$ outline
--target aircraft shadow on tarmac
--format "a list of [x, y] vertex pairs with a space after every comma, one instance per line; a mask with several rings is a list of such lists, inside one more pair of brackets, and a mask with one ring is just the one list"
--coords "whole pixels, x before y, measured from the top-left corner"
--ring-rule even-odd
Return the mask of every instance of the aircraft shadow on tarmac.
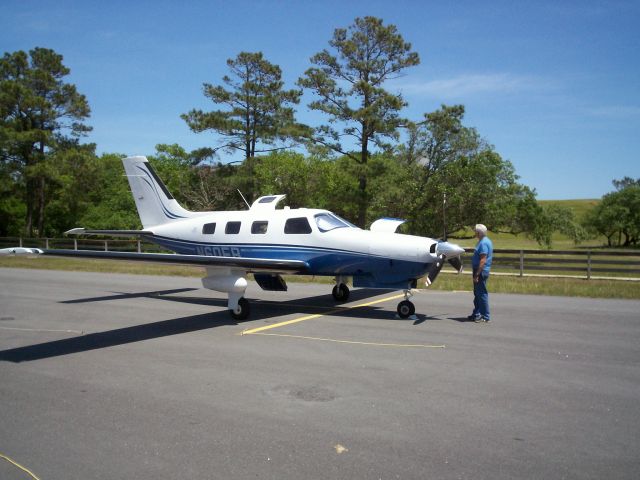
[[[349, 318], [358, 318], [394, 320], [393, 311], [375, 306], [365, 306], [355, 309], [336, 305], [331, 295], [322, 295], [285, 301], [269, 301], [252, 299], [252, 318], [243, 322], [233, 320], [226, 309], [227, 303], [226, 299], [179, 296], [174, 294], [197, 290], [192, 288], [135, 293], [116, 293], [106, 296], [64, 301], [59, 303], [73, 304], [137, 298], [151, 298], [161, 300], [219, 307], [223, 310], [127, 327], [101, 332], [92, 333], [71, 338], [52, 341], [0, 351], [0, 360], [17, 363], [37, 360], [105, 348], [202, 330], [225, 326], [238, 325], [245, 322], [254, 322], [293, 313], [307, 315], [313, 314], [336, 315]], [[351, 291], [350, 302], [364, 299], [380, 294], [380, 290], [362, 290]], [[418, 324], [431, 317], [419, 316], [414, 325]]]

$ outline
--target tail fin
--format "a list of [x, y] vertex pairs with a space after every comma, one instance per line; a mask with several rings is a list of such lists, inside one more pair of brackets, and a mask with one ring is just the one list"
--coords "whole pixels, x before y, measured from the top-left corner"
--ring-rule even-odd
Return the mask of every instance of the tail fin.
[[200, 215], [182, 208], [170, 193], [144, 156], [136, 156], [123, 159], [124, 166], [143, 228], [160, 225]]

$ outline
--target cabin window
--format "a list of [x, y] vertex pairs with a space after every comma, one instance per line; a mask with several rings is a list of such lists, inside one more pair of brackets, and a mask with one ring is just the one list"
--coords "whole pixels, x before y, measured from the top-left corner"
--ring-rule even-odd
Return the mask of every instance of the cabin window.
[[266, 234], [267, 232], [268, 225], [268, 221], [256, 221], [252, 223], [251, 229], [251, 233], [254, 234]]
[[232, 221], [227, 223], [225, 227], [225, 233], [228, 234], [238, 234], [240, 230], [241, 224], [241, 222], [237, 221]]
[[293, 218], [287, 219], [284, 229], [284, 234], [311, 234], [312, 230], [308, 220], [306, 217], [300, 217], [298, 218]]
[[215, 233], [216, 223], [206, 223], [208, 224], [204, 224], [202, 228], [202, 233], [205, 234], [213, 234]]
[[259, 201], [259, 203], [270, 203], [277, 197], [275, 196], [268, 196], [261, 198]]
[[327, 232], [334, 229], [338, 228], [351, 227], [356, 227], [345, 220], [344, 220], [336, 215], [328, 213], [322, 213], [315, 215], [315, 220], [319, 230], [322, 232]]

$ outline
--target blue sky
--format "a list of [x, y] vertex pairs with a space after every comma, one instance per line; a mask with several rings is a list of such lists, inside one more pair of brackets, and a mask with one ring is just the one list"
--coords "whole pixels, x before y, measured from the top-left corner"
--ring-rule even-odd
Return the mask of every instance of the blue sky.
[[[348, 27], [356, 16], [374, 15], [395, 26], [421, 57], [421, 64], [387, 85], [390, 90], [402, 92], [410, 106], [402, 113], [413, 120], [445, 104], [463, 103], [466, 109], [465, 125], [476, 127], [501, 155], [513, 163], [522, 182], [537, 189], [539, 199], [597, 198], [612, 189], [611, 179], [640, 174], [640, 1], [433, 2], [429, 1], [215, 1], [166, 2], [160, 1], [58, 1], [2, 0], [0, 20], [0, 44], [2, 53], [47, 46], [62, 54], [72, 74], [67, 78], [90, 100], [93, 131], [87, 140], [97, 143], [99, 153], [153, 154], [157, 143], [178, 143], [188, 150], [217, 143], [213, 133], [193, 134], [179, 116], [193, 108], [214, 109], [201, 93], [203, 82], [217, 84], [227, 72], [225, 61], [243, 51], [262, 51], [268, 60], [281, 66], [289, 89], [310, 65], [309, 57], [326, 47], [335, 27]], [[321, 118], [307, 111], [307, 97], [298, 107], [298, 120], [316, 124]]]

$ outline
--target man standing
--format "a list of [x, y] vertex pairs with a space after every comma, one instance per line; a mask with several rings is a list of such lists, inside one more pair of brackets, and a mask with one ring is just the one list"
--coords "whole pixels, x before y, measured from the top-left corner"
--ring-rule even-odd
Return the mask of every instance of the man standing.
[[488, 293], [486, 285], [489, 275], [492, 262], [493, 245], [490, 239], [486, 236], [487, 232], [487, 227], [482, 224], [477, 224], [474, 229], [478, 241], [476, 245], [472, 259], [473, 282], [474, 288], [474, 309], [472, 314], [468, 318], [478, 323], [485, 322], [490, 322], [490, 314]]

